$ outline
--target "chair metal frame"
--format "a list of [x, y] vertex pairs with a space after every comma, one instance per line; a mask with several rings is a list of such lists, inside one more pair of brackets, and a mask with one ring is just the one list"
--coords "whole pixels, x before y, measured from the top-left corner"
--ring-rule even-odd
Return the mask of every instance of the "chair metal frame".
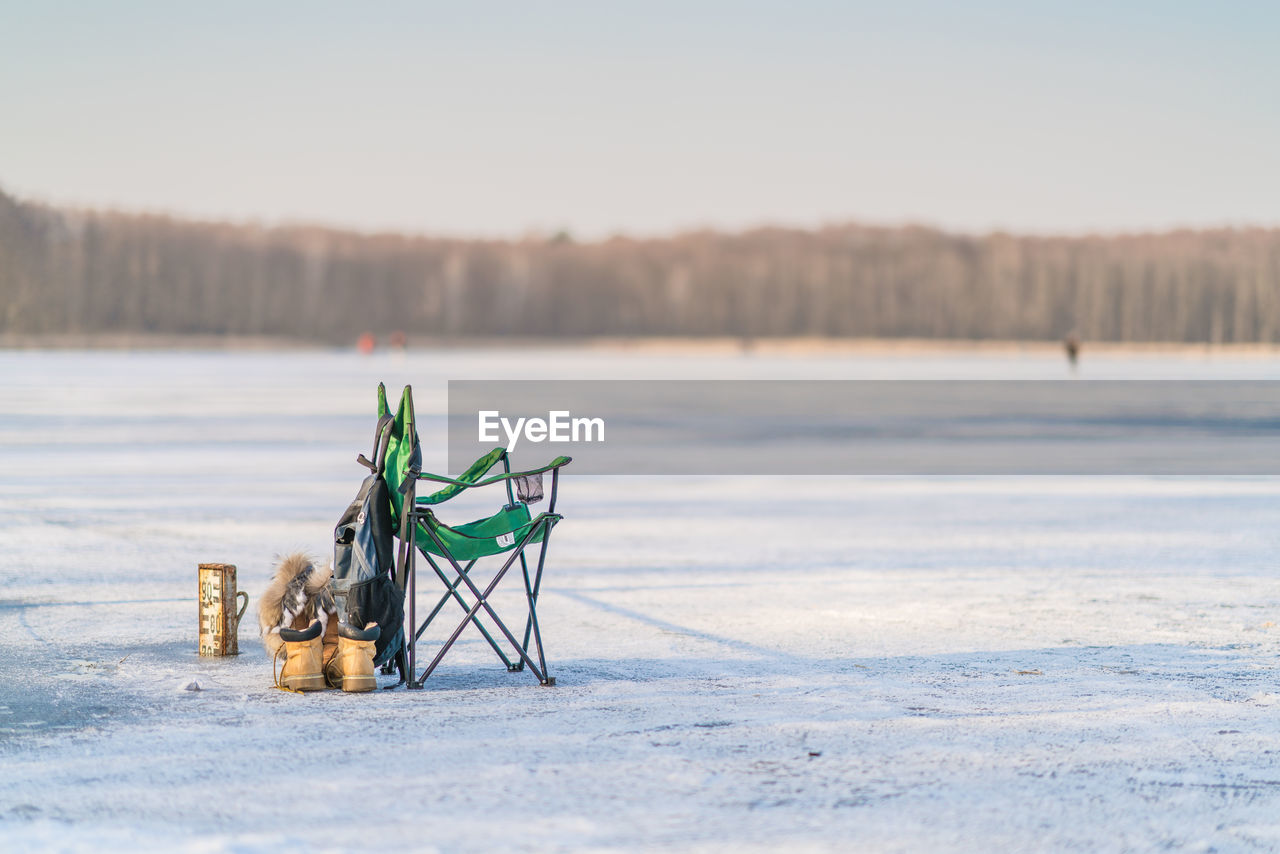
[[[555, 680], [548, 673], [536, 609], [552, 527], [564, 517], [555, 512], [558, 495], [559, 469], [571, 460], [564, 456], [542, 469], [512, 473], [508, 453], [503, 449], [500, 458], [504, 474], [471, 483], [413, 470], [407, 471], [401, 491], [404, 495], [397, 560], [397, 575], [407, 596], [406, 619], [407, 689], [421, 689], [469, 624], [475, 626], [510, 672], [518, 672], [527, 667], [542, 686], [554, 686]], [[491, 485], [500, 482], [505, 483], [509, 509], [515, 507], [518, 501], [512, 489], [513, 479], [552, 472], [548, 510], [531, 520], [533, 524], [507, 556], [483, 591], [469, 575], [482, 556], [461, 564], [436, 532], [438, 521], [431, 505], [420, 503], [415, 494], [418, 480], [452, 485], [463, 490]], [[518, 559], [521, 567], [527, 605], [526, 626], [519, 641], [487, 601]], [[466, 614], [416, 679], [417, 642], [452, 598]], [[416, 617], [417, 557], [420, 553], [447, 590], [419, 626]], [[483, 609], [515, 654], [514, 662], [478, 617]], [[438, 562], [428, 550], [419, 547], [419, 531], [425, 532], [445, 560]], [[526, 546], [541, 540], [536, 566], [532, 574], [525, 553]], [[473, 598], [470, 603], [458, 588], [465, 586]], [[446, 563], [456, 576], [451, 579], [441, 564]], [[530, 653], [531, 640], [537, 660]]]

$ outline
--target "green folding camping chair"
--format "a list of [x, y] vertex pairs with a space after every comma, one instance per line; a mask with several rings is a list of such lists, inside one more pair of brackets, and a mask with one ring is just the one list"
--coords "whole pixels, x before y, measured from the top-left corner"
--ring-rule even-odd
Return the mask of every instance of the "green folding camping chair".
[[[407, 687], [420, 689], [469, 624], [476, 628], [510, 672], [522, 671], [526, 666], [543, 686], [554, 685], [555, 679], [548, 674], [536, 609], [551, 530], [563, 517], [555, 512], [560, 469], [572, 460], [563, 456], [540, 468], [512, 473], [506, 448], [498, 447], [481, 457], [459, 476], [452, 478], [421, 471], [421, 451], [416, 431], [411, 388], [405, 386], [393, 425], [387, 451], [386, 477], [400, 540], [397, 556], [397, 580], [406, 594]], [[448, 525], [437, 516], [437, 507], [467, 490], [504, 484], [507, 503], [491, 516], [461, 525]], [[519, 641], [493, 608], [490, 597], [518, 560], [521, 569], [527, 612], [523, 636]], [[416, 679], [416, 643], [452, 599], [466, 614]], [[420, 625], [416, 615], [416, 572], [419, 553], [443, 584], [445, 591]], [[505, 558], [483, 590], [470, 574], [480, 560], [506, 554]], [[528, 507], [544, 499], [543, 477], [551, 473], [548, 509], [534, 516]], [[443, 485], [433, 493], [418, 497], [417, 486], [421, 482]], [[379, 416], [390, 414], [383, 386], [379, 387]], [[538, 544], [538, 560], [532, 571], [525, 549]], [[508, 645], [498, 640], [480, 618], [482, 610]], [[502, 474], [488, 474], [501, 462]], [[531, 640], [536, 661], [530, 653]]]

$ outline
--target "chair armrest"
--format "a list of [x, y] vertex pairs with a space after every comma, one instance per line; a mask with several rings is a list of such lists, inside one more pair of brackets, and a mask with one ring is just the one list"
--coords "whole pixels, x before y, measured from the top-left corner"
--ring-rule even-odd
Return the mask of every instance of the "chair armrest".
[[[505, 453], [505, 449], [497, 448], [481, 459], [456, 479], [424, 472], [416, 474], [416, 479], [446, 484], [445, 487], [430, 495], [417, 498], [416, 503], [431, 505], [442, 503], [468, 489], [487, 486], [558, 469], [570, 463], [572, 458], [565, 456], [557, 457], [545, 466], [529, 470], [505, 473], [484, 479], [480, 479]], [[478, 474], [473, 474], [481, 464], [494, 457]]]

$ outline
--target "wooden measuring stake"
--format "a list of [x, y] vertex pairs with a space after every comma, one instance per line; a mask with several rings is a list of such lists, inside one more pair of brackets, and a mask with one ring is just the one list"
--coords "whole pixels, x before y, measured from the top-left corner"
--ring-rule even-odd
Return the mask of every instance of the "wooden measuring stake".
[[[238, 654], [238, 624], [248, 605], [248, 594], [236, 591], [236, 566], [227, 564], [203, 563], [198, 566], [199, 636], [198, 651], [200, 656], [225, 656]], [[235, 605], [237, 597], [245, 597], [237, 612]]]

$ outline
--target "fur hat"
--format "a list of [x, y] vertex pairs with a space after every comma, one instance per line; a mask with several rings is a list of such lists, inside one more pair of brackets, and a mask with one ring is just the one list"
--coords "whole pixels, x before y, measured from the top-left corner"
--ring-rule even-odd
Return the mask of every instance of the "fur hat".
[[318, 567], [310, 556], [303, 553], [293, 553], [282, 558], [277, 565], [273, 579], [259, 599], [258, 615], [261, 633], [268, 653], [274, 657], [283, 642], [278, 634], [281, 628], [307, 628], [315, 619], [320, 621], [323, 635], [330, 617], [336, 615], [336, 606], [327, 586], [333, 574], [330, 566]]

